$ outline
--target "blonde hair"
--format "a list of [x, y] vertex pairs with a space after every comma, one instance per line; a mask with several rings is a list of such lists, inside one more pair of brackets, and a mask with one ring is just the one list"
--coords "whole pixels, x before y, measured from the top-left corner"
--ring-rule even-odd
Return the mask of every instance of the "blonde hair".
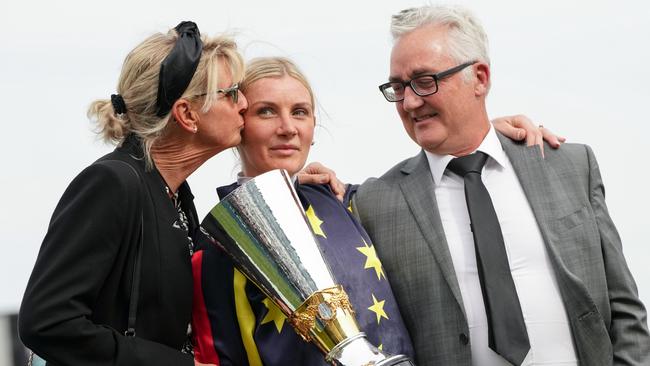
[[[103, 99], [92, 102], [87, 113], [89, 118], [96, 121], [99, 134], [107, 141], [120, 145], [128, 134], [134, 134], [140, 138], [148, 167], [153, 165], [150, 154], [151, 148], [157, 139], [165, 133], [167, 125], [174, 119], [169, 113], [161, 118], [156, 115], [160, 65], [175, 45], [179, 34], [172, 28], [167, 34], [157, 33], [147, 38], [130, 52], [125, 59], [118, 83], [117, 90], [124, 100], [128, 111], [122, 115], [116, 115], [110, 99]], [[239, 80], [243, 77], [244, 66], [243, 57], [238, 53], [235, 41], [227, 35], [213, 37], [201, 36], [203, 46], [200, 62], [189, 85], [181, 97], [188, 99], [197, 95], [207, 93], [202, 108], [203, 112], [209, 110], [218, 97], [217, 86], [220, 68], [219, 61], [223, 60], [230, 70], [233, 80]]]
[[300, 82], [307, 90], [310, 96], [312, 108], [312, 114], [315, 110], [315, 98], [311, 86], [306, 77], [294, 62], [287, 58], [281, 57], [261, 57], [253, 59], [247, 63], [245, 74], [240, 86], [240, 90], [245, 94], [248, 87], [255, 82], [261, 79], [268, 78], [280, 78], [284, 76], [289, 76]]

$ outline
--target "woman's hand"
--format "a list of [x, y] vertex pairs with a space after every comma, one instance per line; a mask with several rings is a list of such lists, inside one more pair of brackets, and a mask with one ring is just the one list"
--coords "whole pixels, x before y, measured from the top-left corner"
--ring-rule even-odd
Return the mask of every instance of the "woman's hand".
[[551, 147], [556, 148], [560, 147], [561, 143], [565, 142], [566, 138], [556, 135], [549, 130], [540, 125], [536, 127], [529, 118], [523, 115], [514, 115], [512, 116], [506, 116], [493, 119], [492, 123], [496, 130], [508, 137], [517, 141], [526, 140], [527, 146], [539, 145], [543, 156], [544, 150], [544, 146], [543, 141], [546, 141]]
[[340, 201], [343, 201], [346, 188], [345, 189], [345, 184], [338, 179], [334, 171], [317, 162], [313, 162], [304, 167], [297, 175], [298, 181], [301, 184], [329, 184], [333, 192]]

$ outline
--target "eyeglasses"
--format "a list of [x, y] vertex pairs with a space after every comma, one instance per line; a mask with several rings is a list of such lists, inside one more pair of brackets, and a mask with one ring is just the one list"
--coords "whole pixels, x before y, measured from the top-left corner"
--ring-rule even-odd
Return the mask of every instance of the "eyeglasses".
[[[236, 83], [231, 86], [232, 87], [222, 89], [218, 89], [217, 88], [216, 93], [223, 94], [230, 97], [235, 105], [238, 101], [239, 91], [239, 85], [240, 84]], [[198, 94], [199, 97], [205, 96], [209, 93], [204, 93], [202, 94]]]
[[388, 102], [396, 102], [404, 100], [406, 86], [410, 86], [414, 93], [421, 97], [435, 94], [438, 90], [438, 81], [457, 73], [469, 66], [474, 64], [478, 61], [470, 61], [441, 72], [433, 74], [426, 74], [418, 76], [410, 80], [404, 81], [394, 81], [383, 84], [379, 86], [379, 89]]
[[216, 92], [219, 93], [229, 96], [232, 100], [234, 104], [237, 104], [238, 100], [239, 92], [239, 85], [240, 84], [236, 83], [231, 86], [231, 87], [223, 89], [217, 89]]

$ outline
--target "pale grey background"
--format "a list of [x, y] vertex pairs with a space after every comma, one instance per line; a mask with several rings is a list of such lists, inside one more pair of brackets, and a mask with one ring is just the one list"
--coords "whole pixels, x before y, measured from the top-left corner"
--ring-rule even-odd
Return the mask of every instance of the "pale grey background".
[[[391, 44], [388, 29], [390, 15], [403, 8], [423, 4], [419, 1], [167, 1], [4, 1], [0, 7], [0, 104], [2, 108], [3, 139], [0, 145], [1, 173], [0, 180], [0, 313], [16, 311], [54, 206], [70, 180], [85, 166], [113, 148], [98, 141], [84, 113], [90, 101], [113, 94], [124, 56], [139, 42], [154, 31], [165, 31], [183, 20], [195, 20], [204, 34], [235, 30], [245, 56], [284, 55], [295, 59], [312, 81], [321, 109], [312, 160], [319, 160], [336, 169], [344, 181], [359, 182], [370, 176], [379, 175], [397, 162], [419, 151], [405, 134], [393, 106], [383, 100], [376, 87], [386, 79]], [[647, 182], [650, 177], [644, 155], [647, 151], [650, 72], [646, 64], [649, 58], [650, 6], [641, 1], [625, 0], [616, 2], [599, 0], [491, 1], [459, 1], [474, 10], [482, 20], [491, 40], [493, 86], [488, 101], [491, 116], [523, 113], [573, 141], [589, 143], [597, 154], [607, 189], [607, 202], [624, 242], [625, 252], [645, 303], [650, 303], [650, 249], [646, 235], [649, 202]], [[216, 202], [214, 187], [232, 182], [237, 169], [231, 153], [227, 152], [211, 160], [190, 179], [200, 216]]]

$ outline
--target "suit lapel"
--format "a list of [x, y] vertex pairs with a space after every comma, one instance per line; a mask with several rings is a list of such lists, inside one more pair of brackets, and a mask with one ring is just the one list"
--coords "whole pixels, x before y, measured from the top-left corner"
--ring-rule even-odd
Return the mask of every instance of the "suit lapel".
[[558, 181], [554, 171], [547, 166], [539, 148], [535, 147], [522, 147], [500, 134], [497, 134], [506, 153], [512, 165], [533, 212], [550, 257], [557, 270], [566, 271], [559, 256], [558, 239], [554, 224], [558, 216], [558, 210], [567, 204], [560, 201], [561, 195], [557, 194], [558, 187], [554, 187]]
[[464, 309], [462, 298], [450, 253], [442, 225], [434, 192], [433, 181], [424, 151], [412, 159], [401, 170], [405, 175], [400, 183], [400, 187], [411, 212], [421, 232], [434, 256], [443, 275], [461, 309]]
[[558, 204], [553, 200], [557, 195], [552, 195], [552, 186], [551, 175], [553, 172], [549, 170], [541, 154], [541, 149], [534, 147], [522, 147], [498, 133], [498, 135], [505, 152], [512, 164], [516, 174], [532, 209], [543, 236], [548, 241], [547, 236], [552, 234], [549, 229], [547, 224], [556, 218], [555, 213]]
[[571, 318], [575, 319], [580, 316], [591, 311], [595, 306], [591, 300], [587, 290], [582, 282], [568, 266], [562, 255], [565, 246], [574, 244], [563, 242], [559, 235], [557, 219], [573, 211], [575, 207], [562, 185], [563, 180], [556, 173], [542, 156], [539, 148], [533, 147], [525, 148], [499, 134], [498, 135], [501, 143], [513, 167], [531, 207], [544, 241], [555, 272], [562, 295], [565, 301], [565, 306]]

